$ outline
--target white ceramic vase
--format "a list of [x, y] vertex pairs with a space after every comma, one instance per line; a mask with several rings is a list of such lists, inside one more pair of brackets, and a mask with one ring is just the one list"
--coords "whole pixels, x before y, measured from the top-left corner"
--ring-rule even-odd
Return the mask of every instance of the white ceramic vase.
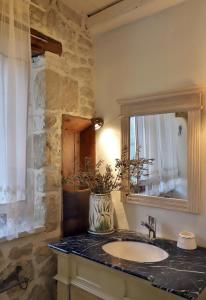
[[111, 197], [111, 193], [103, 194], [93, 194], [93, 192], [90, 196], [89, 211], [89, 232], [95, 234], [108, 234], [114, 231], [113, 212], [114, 212], [113, 205]]

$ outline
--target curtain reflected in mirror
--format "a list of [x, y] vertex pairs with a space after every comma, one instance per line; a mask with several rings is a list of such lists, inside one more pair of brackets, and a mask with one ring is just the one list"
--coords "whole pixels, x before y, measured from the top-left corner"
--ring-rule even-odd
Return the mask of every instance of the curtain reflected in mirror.
[[[130, 117], [130, 158], [134, 159], [139, 157], [143, 157], [147, 159], [154, 159], [153, 163], [148, 166], [148, 172], [147, 176], [142, 175], [137, 185], [137, 180], [135, 177], [131, 177], [131, 185], [133, 188], [132, 193], [153, 196], [182, 199], [187, 199], [187, 122], [188, 116], [186, 112], [169, 113], [152, 115], [138, 116], [134, 116]], [[135, 185], [136, 184], [137, 188], [135, 191]]]

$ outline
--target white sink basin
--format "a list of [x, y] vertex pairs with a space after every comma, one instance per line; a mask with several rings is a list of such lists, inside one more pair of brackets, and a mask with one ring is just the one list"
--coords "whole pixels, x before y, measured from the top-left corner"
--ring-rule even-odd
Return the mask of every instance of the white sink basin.
[[169, 256], [167, 252], [160, 248], [149, 244], [139, 242], [131, 241], [114, 241], [116, 242], [111, 242], [106, 244], [102, 246], [102, 249], [107, 253], [115, 257], [131, 261], [142, 262], [157, 262], [161, 261], [165, 259]]

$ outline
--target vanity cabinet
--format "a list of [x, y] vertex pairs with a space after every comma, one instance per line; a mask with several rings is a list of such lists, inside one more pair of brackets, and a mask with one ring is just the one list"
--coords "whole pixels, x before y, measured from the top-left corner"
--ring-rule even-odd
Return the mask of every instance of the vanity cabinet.
[[58, 257], [58, 272], [55, 278], [57, 281], [58, 287], [57, 291], [58, 295], [57, 300], [98, 300], [102, 299], [107, 300], [182, 300], [185, 299], [157, 288], [153, 287], [150, 282], [142, 279], [108, 267], [73, 254], [67, 254], [54, 250]]
[[70, 291], [71, 299], [74, 300], [101, 300], [99, 297], [97, 297], [94, 295], [74, 286], [71, 286]]

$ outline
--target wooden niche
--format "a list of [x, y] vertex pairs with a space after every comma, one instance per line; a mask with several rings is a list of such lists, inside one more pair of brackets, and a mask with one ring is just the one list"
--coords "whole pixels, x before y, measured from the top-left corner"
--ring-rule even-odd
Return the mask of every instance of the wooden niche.
[[[63, 115], [62, 134], [62, 176], [64, 177], [71, 176], [78, 173], [78, 171], [84, 169], [87, 158], [91, 161], [92, 167], [95, 167], [95, 130], [90, 121], [92, 120], [69, 116]], [[72, 183], [67, 184], [63, 184], [63, 210], [62, 231], [62, 235], [65, 236], [86, 232], [88, 228], [89, 200], [89, 190], [83, 186], [76, 186]]]

